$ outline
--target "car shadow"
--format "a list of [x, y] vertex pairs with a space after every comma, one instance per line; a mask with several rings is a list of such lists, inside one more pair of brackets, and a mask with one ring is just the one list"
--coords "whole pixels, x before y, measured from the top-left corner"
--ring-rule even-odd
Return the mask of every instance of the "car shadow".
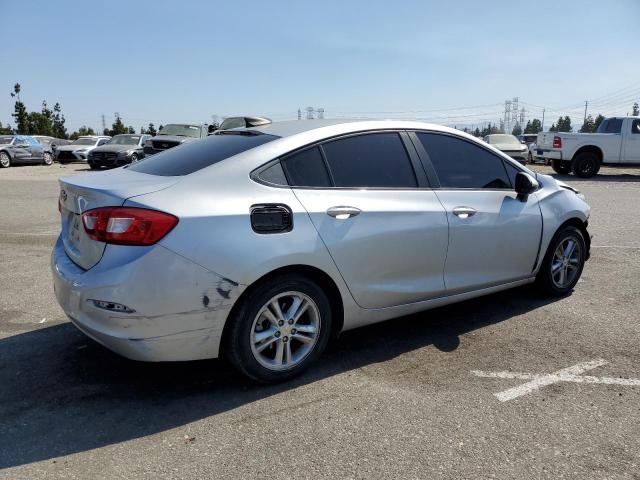
[[[460, 345], [460, 336], [477, 329], [505, 321], [554, 301], [541, 298], [531, 288], [519, 288], [346, 332], [331, 346], [318, 363], [300, 378], [279, 385], [258, 385], [244, 378], [222, 360], [175, 363], [146, 363], [130, 361], [116, 355], [84, 336], [68, 323], [20, 334], [0, 340], [0, 436], [4, 441], [0, 453], [0, 468], [16, 466], [98, 448], [168, 430], [248, 404], [294, 388], [375, 363], [384, 362], [407, 352], [431, 346], [443, 352], [452, 352]], [[393, 324], [393, 335], [388, 334]]]

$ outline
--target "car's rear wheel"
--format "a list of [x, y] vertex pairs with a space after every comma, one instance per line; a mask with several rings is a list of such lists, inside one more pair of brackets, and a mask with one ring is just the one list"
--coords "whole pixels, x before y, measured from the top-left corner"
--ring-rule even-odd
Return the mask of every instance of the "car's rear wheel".
[[11, 160], [9, 156], [6, 152], [0, 152], [0, 167], [4, 168], [8, 168], [11, 164]]
[[304, 276], [292, 274], [273, 278], [253, 289], [242, 299], [229, 320], [228, 330], [225, 334], [224, 352], [234, 366], [249, 377], [262, 382], [269, 383], [287, 380], [300, 374], [322, 354], [328, 341], [332, 323], [331, 309], [328, 297], [316, 283]]
[[43, 155], [43, 161], [45, 165], [52, 165], [53, 163], [53, 157], [51, 153], [47, 152], [46, 151]]
[[577, 283], [583, 270], [586, 259], [586, 244], [583, 234], [578, 228], [569, 225], [562, 228], [555, 234], [550, 243], [535, 281], [544, 293], [554, 296], [564, 295], [573, 289]]
[[553, 160], [552, 163], [552, 167], [555, 172], [559, 174], [569, 174], [571, 171], [571, 165], [569, 162], [565, 161], [557, 160]]
[[575, 175], [582, 178], [589, 178], [595, 176], [598, 172], [600, 168], [600, 161], [599, 156], [592, 152], [584, 152], [575, 157], [572, 163], [572, 170]]

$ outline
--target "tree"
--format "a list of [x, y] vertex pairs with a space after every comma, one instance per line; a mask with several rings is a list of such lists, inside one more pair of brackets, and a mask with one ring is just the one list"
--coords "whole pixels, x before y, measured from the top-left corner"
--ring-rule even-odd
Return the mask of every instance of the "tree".
[[[111, 129], [105, 128], [103, 132], [104, 135], [114, 136], [120, 134], [132, 133], [128, 130], [133, 127], [126, 127], [122, 121], [121, 117], [118, 115], [116, 115], [115, 120], [113, 124]], [[135, 133], [135, 130], [132, 131]]]
[[522, 134], [522, 128], [518, 122], [516, 122], [516, 123], [512, 130], [512, 135], [517, 136]]
[[592, 116], [588, 115], [579, 131], [581, 133], [593, 133], [595, 130], [595, 122]]
[[128, 126], [127, 129], [127, 133], [130, 134], [134, 134], [136, 133], [134, 128], [132, 126]]
[[73, 132], [70, 136], [70, 139], [75, 140], [81, 136], [91, 136], [96, 135], [96, 132], [91, 128], [83, 125], [79, 128], [77, 132]]
[[571, 120], [569, 116], [564, 117], [559, 117], [557, 123], [552, 124], [552, 127], [548, 130], [551, 132], [572, 132]]
[[53, 136], [57, 138], [65, 139], [68, 137], [67, 132], [65, 125], [65, 118], [61, 111], [61, 107], [59, 103], [56, 102], [53, 109], [54, 113], [53, 118]]
[[8, 135], [13, 134], [13, 131], [12, 129], [8, 124], [5, 128], [2, 124], [2, 122], [0, 122], [0, 134], [4, 135]]
[[16, 133], [29, 134], [29, 126], [28, 113], [26, 107], [23, 102], [21, 102], [19, 94], [20, 94], [21, 88], [20, 84], [16, 83], [14, 86], [14, 91], [10, 95], [17, 98], [16, 102], [14, 106], [14, 113], [11, 115], [14, 117], [16, 125]]
[[640, 107], [638, 104], [638, 102], [635, 102], [632, 107], [632, 115], [635, 116], [640, 116]]
[[528, 121], [525, 127], [524, 132], [526, 134], [536, 134], [541, 132], [542, 130], [542, 125], [540, 120], [538, 119], [534, 119], [529, 121]]
[[598, 128], [602, 122], [605, 118], [603, 115], [599, 114], [598, 114], [594, 122], [594, 131], [597, 131]]

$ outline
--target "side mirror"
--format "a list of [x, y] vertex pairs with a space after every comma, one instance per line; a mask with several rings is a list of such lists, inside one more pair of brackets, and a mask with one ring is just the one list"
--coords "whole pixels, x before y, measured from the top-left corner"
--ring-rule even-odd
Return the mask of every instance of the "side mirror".
[[539, 183], [530, 175], [526, 173], [522, 172], [517, 172], [515, 179], [515, 190], [518, 195], [518, 198], [525, 202], [528, 196], [539, 188]]

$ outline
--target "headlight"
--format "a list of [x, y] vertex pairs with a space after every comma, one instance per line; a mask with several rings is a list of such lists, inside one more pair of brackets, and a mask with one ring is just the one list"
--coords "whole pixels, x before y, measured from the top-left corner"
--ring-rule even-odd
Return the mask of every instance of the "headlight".
[[577, 192], [576, 194], [578, 198], [579, 198], [583, 201], [586, 201], [586, 198], [584, 194], [580, 192]]

